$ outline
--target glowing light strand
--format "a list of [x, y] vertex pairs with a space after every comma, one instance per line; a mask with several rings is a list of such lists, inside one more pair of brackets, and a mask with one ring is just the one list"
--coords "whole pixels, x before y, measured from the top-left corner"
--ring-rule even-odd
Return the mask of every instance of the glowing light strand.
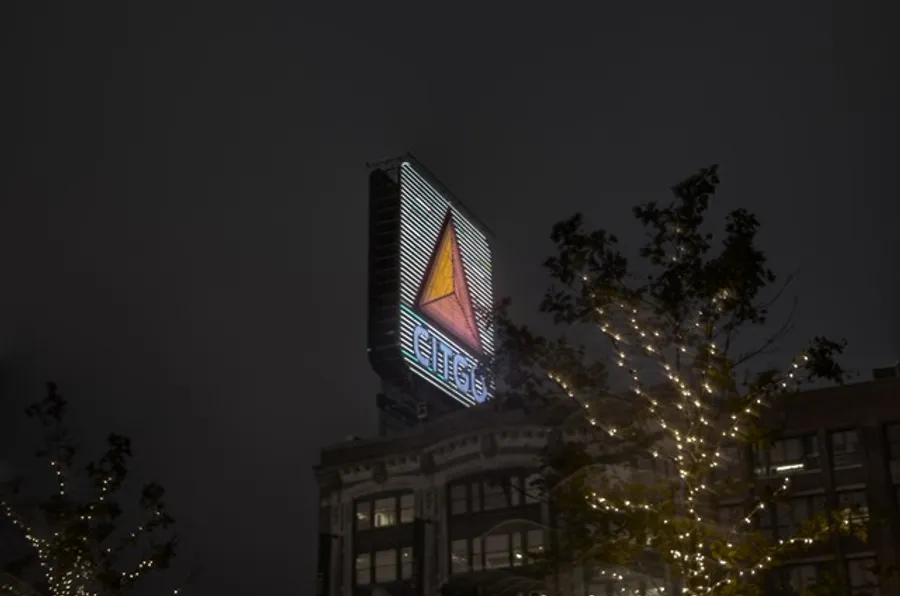
[[[632, 392], [647, 399], [649, 413], [657, 415], [656, 422], [674, 438], [676, 449], [675, 461], [678, 475], [687, 488], [686, 503], [693, 524], [703, 521], [694, 504], [699, 492], [706, 489], [706, 485], [693, 486], [690, 481], [691, 468], [702, 462], [708, 466], [710, 471], [721, 463], [722, 454], [718, 446], [712, 451], [713, 457], [706, 463], [707, 453], [701, 450], [707, 442], [696, 427], [710, 429], [714, 425], [703, 413], [702, 394], [715, 395], [717, 390], [706, 380], [717, 355], [717, 346], [712, 340], [718, 333], [711, 317], [701, 311], [693, 327], [702, 328], [701, 321], [707, 322], [707, 341], [703, 348], [708, 354], [707, 366], [699, 372], [703, 378], [701, 395], [695, 396], [687, 384], [666, 360], [664, 352], [655, 341], [662, 338], [660, 331], [644, 328], [637, 320], [637, 310], [619, 302], [619, 312], [629, 316], [630, 330], [642, 347], [642, 356], [652, 356], [662, 368], [666, 377], [677, 390], [680, 399], [674, 406], [686, 416], [690, 415], [686, 434], [667, 421], [657, 399], [644, 390], [637, 373], [637, 366], [629, 366], [629, 359], [622, 347], [627, 341], [624, 334], [614, 330], [608, 308], [597, 308], [596, 313], [605, 319], [600, 322], [600, 330], [610, 339], [617, 355], [616, 364], [621, 368], [626, 368], [632, 379]], [[724, 439], [739, 439], [741, 435], [745, 418], [758, 416], [758, 408], [765, 405], [762, 395], [746, 395], [747, 405], [731, 415], [731, 424], [720, 433]], [[696, 593], [708, 593], [725, 583], [730, 583], [730, 576], [717, 582], [705, 571], [703, 561], [711, 559], [702, 553], [695, 553], [691, 558], [698, 563], [698, 569], [688, 569], [688, 575], [702, 580], [708, 587]], [[769, 388], [775, 388], [777, 393], [798, 387], [795, 374], [800, 366], [795, 358], [788, 373], [775, 379]], [[738, 570], [738, 578], [745, 573], [754, 574], [764, 569], [774, 558], [768, 554], [748, 569]], [[603, 507], [611, 511], [621, 511], [608, 498], [598, 497], [595, 492], [592, 504], [594, 508]], [[550, 377], [572, 398], [577, 398], [569, 385], [560, 375], [551, 373]], [[811, 544], [814, 540], [808, 537], [798, 537], [781, 541], [779, 546], [794, 546], [798, 544]], [[748, 525], [754, 516], [766, 506], [761, 500], [742, 521]], [[676, 355], [691, 355], [685, 341], [674, 344]], [[715, 310], [721, 312], [720, 298], [727, 299], [729, 295], [726, 289], [713, 299]], [[589, 403], [581, 401], [591, 425], [598, 426], [597, 421], [590, 413]], [[617, 428], [600, 426], [611, 436], [616, 436]], [[786, 491], [790, 481], [787, 477], [778, 492]], [[719, 558], [718, 565], [727, 567], [730, 563]], [[680, 552], [672, 550], [673, 557], [684, 559]], [[808, 362], [809, 356], [801, 353], [801, 359]], [[659, 450], [653, 449], [652, 455], [658, 458]], [[645, 509], [650, 510], [649, 504], [641, 504]], [[686, 594], [694, 593], [692, 589], [687, 589]], [[688, 533], [679, 536], [686, 539]]]

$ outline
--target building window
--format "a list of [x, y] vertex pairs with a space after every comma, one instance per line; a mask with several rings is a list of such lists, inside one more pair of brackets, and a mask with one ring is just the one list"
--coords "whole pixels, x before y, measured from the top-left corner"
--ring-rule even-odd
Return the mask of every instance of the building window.
[[816, 515], [823, 513], [826, 508], [826, 502], [825, 495], [819, 495], [795, 497], [786, 502], [776, 503], [776, 518], [779, 538], [785, 538], [797, 534], [803, 524]]
[[540, 479], [540, 474], [535, 473], [526, 477], [524, 489], [525, 493], [525, 503], [529, 504], [540, 502], [541, 490], [539, 485]]
[[756, 474], [760, 476], [785, 475], [791, 474], [806, 470], [820, 470], [818, 441], [816, 435], [809, 435], [776, 440], [768, 449], [757, 449], [755, 456], [755, 466]]
[[397, 499], [393, 497], [378, 499], [374, 501], [374, 526], [378, 528], [396, 525], [397, 521], [396, 513]]
[[839, 509], [853, 521], [859, 523], [869, 520], [869, 513], [867, 501], [866, 489], [860, 489], [849, 491], [839, 491], [837, 495]]
[[474, 513], [518, 506], [540, 502], [540, 488], [533, 482], [540, 477], [536, 474], [525, 477], [517, 474], [509, 476], [470, 481], [451, 485], [449, 489], [450, 515], [462, 515], [470, 512]]
[[525, 533], [519, 532], [508, 534], [492, 534], [488, 536], [454, 540], [450, 544], [450, 574], [457, 574], [485, 569], [497, 569], [522, 566], [528, 564], [528, 554], [536, 554], [542, 552], [544, 548], [544, 534], [542, 530], [533, 530]]
[[496, 569], [510, 567], [510, 537], [506, 534], [501, 535], [489, 535], [485, 537], [484, 542], [485, 564], [485, 569]]
[[520, 476], [516, 476], [511, 478], [509, 495], [510, 499], [510, 505], [514, 507], [518, 506], [522, 501], [522, 479]]
[[397, 552], [393, 549], [374, 552], [374, 561], [375, 583], [379, 584], [392, 582], [397, 580]]
[[467, 496], [466, 485], [462, 484], [451, 485], [450, 493], [451, 515], [458, 515], [467, 513]]
[[815, 586], [818, 580], [818, 571], [816, 566], [808, 564], [806, 565], [798, 565], [783, 567], [781, 571], [783, 585], [790, 588], [795, 593], [800, 593]]
[[730, 529], [734, 528], [738, 525], [745, 515], [745, 507], [741, 504], [731, 505], [723, 506], [719, 508], [719, 523], [726, 529]]
[[451, 542], [451, 574], [466, 573], [469, 569], [468, 541], [464, 539], [459, 540], [455, 540]]
[[723, 448], [720, 450], [721, 456], [720, 461], [722, 462], [722, 466], [727, 469], [731, 469], [739, 467], [742, 462], [741, 453], [741, 449], [736, 446], [728, 446]]
[[489, 480], [484, 483], [483, 489], [484, 497], [484, 511], [504, 508], [509, 506], [506, 491], [506, 487], [503, 482], [496, 480]]
[[525, 557], [522, 544], [522, 533], [516, 533], [511, 536], [512, 540], [512, 566], [522, 566], [525, 562]]
[[373, 500], [358, 501], [355, 506], [355, 522], [357, 530], [367, 530], [373, 528], [391, 527], [399, 523], [407, 523], [412, 522], [415, 516], [415, 494], [405, 494], [399, 497], [394, 496], [381, 498]]
[[406, 580], [411, 578], [412, 576], [413, 556], [412, 547], [405, 547], [401, 549], [401, 579]]
[[483, 569], [482, 539], [480, 537], [472, 540], [471, 550], [472, 554], [471, 563], [471, 567], [473, 571], [479, 571]]
[[900, 460], [900, 423], [892, 423], [885, 426], [885, 434], [888, 445], [890, 457], [893, 460]]
[[847, 574], [853, 596], [876, 596], [878, 593], [878, 580], [876, 575], [873, 570], [875, 563], [875, 559], [852, 559], [847, 562]]
[[371, 583], [371, 556], [367, 553], [362, 554], [358, 554], [355, 559], [355, 567], [356, 585], [367, 585]]
[[526, 537], [526, 543], [528, 552], [534, 554], [543, 552], [544, 548], [544, 534], [543, 530], [538, 529], [536, 530], [528, 530]]
[[371, 528], [371, 509], [372, 505], [371, 501], [361, 501], [356, 503], [355, 508], [356, 511], [355, 516], [356, 530], [366, 530]]
[[472, 512], [477, 512], [481, 511], [481, 482], [479, 481], [471, 484], [471, 508]]
[[831, 433], [831, 444], [833, 456], [833, 464], [835, 468], [856, 465], [861, 463], [861, 455], [859, 449], [859, 442], [857, 430], [845, 430]]
[[766, 508], [759, 511], [757, 515], [758, 516], [759, 530], [762, 534], [770, 540], [774, 538], [774, 535], [772, 519], [773, 513], [770, 508]]
[[405, 494], [400, 497], [400, 523], [412, 523], [415, 517], [415, 494]]

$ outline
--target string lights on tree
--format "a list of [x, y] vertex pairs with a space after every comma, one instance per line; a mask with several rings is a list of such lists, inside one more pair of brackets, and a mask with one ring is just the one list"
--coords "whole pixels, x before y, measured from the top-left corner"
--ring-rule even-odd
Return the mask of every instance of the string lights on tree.
[[[752, 372], [752, 361], [784, 336], [784, 326], [759, 349], [739, 353], [740, 332], [767, 324], [769, 306], [760, 295], [776, 280], [755, 242], [759, 224], [753, 215], [740, 208], [727, 215], [720, 251], [713, 251], [711, 235], [702, 230], [708, 206], [719, 182], [716, 166], [698, 173], [673, 189], [675, 200], [664, 208], [652, 203], [633, 209], [650, 238], [640, 249], [641, 262], [651, 273], [638, 276], [617, 247], [617, 239], [603, 230], [585, 232], [580, 215], [555, 225], [552, 236], [559, 252], [545, 263], [557, 285], [548, 292], [541, 308], [563, 324], [597, 330], [607, 341], [611, 357], [610, 373], [628, 384], [626, 403], [607, 392], [595, 365], [585, 365], [585, 350], [566, 347], [561, 359], [547, 340], [539, 340], [509, 322], [498, 327], [512, 337], [518, 350], [529, 339], [558, 395], [577, 404], [586, 422], [606, 436], [601, 445], [585, 445], [582, 452], [569, 450], [548, 458], [548, 475], [555, 479], [544, 489], [563, 522], [557, 546], [546, 555], [554, 565], [574, 561], [600, 569], [601, 576], [625, 582], [631, 576], [659, 578], [663, 570], [683, 596], [760, 594], [766, 573], [804, 549], [839, 532], [863, 532], [844, 511], [813, 516], [789, 538], [770, 540], [755, 524], [761, 514], [791, 493], [790, 470], [765, 494], [750, 490], [749, 483], [732, 477], [735, 467], [727, 451], [764, 446], [759, 417], [772, 402], [815, 381], [844, 382], [845, 372], [836, 362], [845, 344], [818, 337], [782, 371]], [[612, 477], [622, 466], [596, 466], [599, 453], [619, 452], [624, 459], [656, 461], [653, 474], [637, 466], [626, 479]], [[718, 505], [724, 500], [744, 510], [735, 525], [718, 523]], [[538, 391], [534, 381], [511, 386], [524, 394]]]
[[[129, 473], [128, 465], [132, 454], [129, 438], [114, 434], [108, 435], [106, 452], [100, 458], [85, 465], [77, 461], [78, 450], [64, 421], [68, 403], [56, 390], [55, 384], [49, 383], [46, 397], [27, 408], [26, 414], [40, 424], [44, 432], [43, 444], [35, 454], [47, 462], [55, 478], [55, 490], [47, 497], [37, 497], [22, 489], [21, 480], [0, 488], [0, 510], [25, 539], [31, 550], [26, 558], [13, 562], [0, 577], [0, 595], [33, 596], [37, 585], [48, 596], [100, 596], [124, 594], [136, 586], [142, 578], [168, 569], [175, 554], [176, 541], [172, 532], [174, 523], [163, 500], [165, 491], [159, 484], [149, 483], [142, 488], [134, 511], [125, 512], [118, 502], [124, 498], [122, 490]], [[127, 519], [142, 520], [131, 530], [124, 530]], [[174, 589], [171, 594], [178, 595], [182, 590]]]

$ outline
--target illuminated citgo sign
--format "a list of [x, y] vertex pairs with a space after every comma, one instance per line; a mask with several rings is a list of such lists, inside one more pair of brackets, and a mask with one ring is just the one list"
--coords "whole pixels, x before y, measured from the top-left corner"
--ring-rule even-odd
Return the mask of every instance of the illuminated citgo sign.
[[[384, 186], [383, 197], [373, 190], [371, 237], [381, 242], [372, 241], [370, 250], [370, 295], [370, 355], [377, 372], [393, 374], [407, 370], [465, 406], [480, 403], [490, 396], [491, 388], [484, 369], [493, 353], [493, 330], [489, 317], [492, 304], [492, 284], [491, 253], [487, 236], [429, 176], [419, 165], [411, 161], [401, 161], [391, 179], [379, 179]], [[396, 269], [391, 268], [389, 244], [394, 239], [398, 248]], [[395, 272], [398, 292], [394, 301], [389, 291]], [[382, 319], [374, 315], [383, 312]]]

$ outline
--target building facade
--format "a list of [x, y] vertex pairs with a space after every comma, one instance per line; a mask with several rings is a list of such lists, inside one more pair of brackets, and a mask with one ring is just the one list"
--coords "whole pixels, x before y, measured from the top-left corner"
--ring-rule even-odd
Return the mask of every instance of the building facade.
[[[872, 381], [799, 393], [783, 399], [764, 415], [763, 422], [778, 438], [764, 448], [748, 448], [732, 454], [737, 466], [735, 471], [754, 483], [758, 492], [781, 484], [785, 475], [792, 477], [789, 499], [759, 514], [757, 523], [760, 530], [775, 539], [789, 538], [806, 519], [824, 511], [841, 511], [855, 520], [867, 524], [868, 539], [864, 542], [852, 536], [835, 536], [831, 542], [817, 545], [807, 554], [785, 566], [774, 580], [798, 590], [822, 581], [827, 574], [839, 578], [854, 596], [877, 594], [883, 596], [900, 594], [900, 584], [891, 577], [891, 569], [900, 563], [900, 375], [896, 368], [876, 370]], [[721, 521], [728, 522], [743, 514], [739, 503], [723, 503], [720, 512]]]
[[509, 594], [539, 594], [544, 581], [520, 566], [527, 553], [541, 551], [547, 539], [548, 510], [529, 487], [538, 470], [541, 456], [552, 440], [573, 440], [587, 429], [565, 429], [574, 409], [569, 405], [528, 412], [521, 410], [503, 411], [488, 403], [436, 419], [402, 434], [367, 440], [353, 440], [324, 449], [316, 473], [321, 489], [320, 531], [328, 543], [320, 554], [320, 590], [327, 596], [383, 595], [404, 596], [441, 594], [455, 576], [482, 577], [511, 589]]
[[[489, 403], [441, 417], [397, 435], [341, 443], [324, 449], [316, 473], [321, 488], [319, 589], [322, 596], [427, 596], [450, 593], [449, 586], [471, 584], [492, 585], [492, 593], [532, 596], [548, 593], [587, 596], [609, 595], [609, 585], [588, 569], [574, 568], [551, 579], [537, 576], [520, 562], [549, 543], [551, 520], [547, 506], [528, 491], [544, 453], [551, 443], [597, 439], [577, 419], [574, 407], [564, 404], [538, 410], [503, 410]], [[773, 593], [786, 586], [798, 589], [822, 580], [825, 574], [835, 574], [845, 581], [854, 596], [900, 594], [896, 585], [873, 572], [873, 565], [890, 568], [900, 561], [900, 376], [883, 374], [865, 383], [806, 392], [786, 397], [764, 415], [764, 424], [778, 436], [770, 446], [734, 449], [730, 474], [742, 475], [761, 491], [792, 476], [790, 499], [758, 517], [759, 529], [775, 539], [789, 537], [804, 520], [818, 511], [847, 509], [855, 518], [873, 521], [867, 542], [844, 536], [816, 547], [777, 572], [770, 581]], [[720, 521], [725, 524], [745, 514], [746, 502], [719, 502]], [[652, 593], [645, 585], [626, 586], [628, 592]]]

